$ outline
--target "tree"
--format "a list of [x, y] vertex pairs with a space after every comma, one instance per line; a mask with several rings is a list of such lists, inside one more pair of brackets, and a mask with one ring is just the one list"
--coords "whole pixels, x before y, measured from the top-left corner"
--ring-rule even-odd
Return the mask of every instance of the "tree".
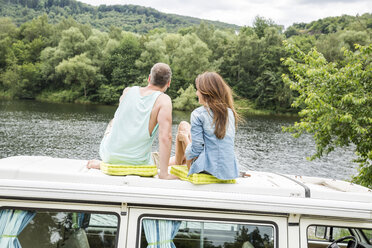
[[121, 91], [122, 89], [136, 82], [139, 72], [135, 64], [137, 59], [139, 58], [141, 54], [140, 45], [137, 37], [133, 34], [127, 33], [120, 42], [119, 46], [115, 48], [107, 59], [105, 63], [105, 67], [104, 71], [107, 78], [111, 83], [111, 85], [120, 86]]
[[91, 35], [89, 36], [85, 42], [84, 50], [87, 54], [87, 55], [92, 61], [95, 65], [97, 65], [101, 66], [103, 62], [103, 58], [105, 54], [105, 48], [107, 43], [109, 39], [107, 33], [104, 33], [97, 30], [93, 30]]
[[118, 101], [120, 97], [121, 94], [119, 93], [122, 91], [123, 87], [119, 86], [107, 85], [103, 84], [99, 87], [98, 92], [99, 96], [99, 100], [101, 103], [110, 104], [118, 103]]
[[370, 41], [368, 33], [364, 31], [352, 31], [348, 30], [348, 31], [341, 32], [340, 37], [344, 44], [348, 46], [346, 47], [350, 50], [355, 51], [355, 44], [364, 45], [366, 45], [370, 43]]
[[276, 26], [273, 20], [264, 18], [265, 17], [256, 16], [254, 21], [253, 24], [253, 28], [259, 38], [263, 37], [265, 34], [265, 29], [269, 27], [273, 27]]
[[197, 26], [195, 30], [195, 34], [205, 43], [206, 43], [208, 47], [210, 47], [213, 39], [213, 36], [215, 28], [214, 26], [209, 24], [204, 21], [202, 21], [199, 26]]
[[186, 34], [182, 39], [179, 46], [175, 51], [175, 56], [173, 62], [173, 67], [177, 73], [187, 80], [194, 80], [197, 75], [209, 69], [210, 65], [209, 59], [211, 55], [211, 52], [207, 45], [202, 41], [200, 40], [196, 34]]
[[180, 43], [182, 39], [182, 36], [179, 34], [166, 34], [166, 35], [163, 40], [164, 44], [165, 42], [166, 50], [166, 54], [168, 54], [169, 58], [169, 63], [172, 64], [175, 56], [175, 52]]
[[11, 63], [12, 64], [17, 62], [15, 61], [10, 61], [9, 61], [9, 57], [13, 57], [16, 61], [16, 59], [13, 52], [11, 48], [12, 41], [11, 38], [7, 37], [8, 38], [1, 39], [0, 42], [0, 71], [1, 73], [2, 69], [6, 67], [9, 62]]
[[[260, 40], [252, 28], [243, 28], [240, 32], [236, 42], [234, 44], [235, 46], [230, 50], [231, 54], [230, 56], [225, 56], [225, 61], [222, 65], [222, 68], [227, 68], [222, 70], [222, 74], [225, 76], [226, 73], [233, 73], [233, 75], [226, 75], [227, 80], [230, 82], [235, 92], [241, 96], [252, 99], [256, 97], [255, 92], [255, 88], [254, 81], [259, 75], [258, 69], [259, 57], [262, 52], [262, 48]], [[231, 64], [226, 67], [226, 63]], [[231, 69], [228, 68], [231, 66]]]
[[27, 63], [22, 65], [14, 65], [8, 68], [5, 72], [1, 74], [0, 78], [4, 85], [6, 90], [9, 92], [11, 97], [18, 98], [22, 98], [31, 99], [35, 98], [36, 94], [40, 92], [41, 88], [40, 79], [40, 64]]
[[285, 69], [280, 63], [280, 59], [285, 56], [285, 51], [282, 44], [283, 35], [279, 34], [276, 28], [272, 27], [265, 28], [265, 36], [260, 41], [262, 50], [256, 63], [258, 68], [257, 69], [259, 76], [254, 80], [255, 84], [254, 91], [256, 96], [255, 102], [257, 106], [262, 108], [282, 111], [289, 109], [292, 99], [292, 93], [288, 86], [283, 83], [281, 76]]
[[81, 54], [74, 57], [68, 60], [63, 60], [56, 68], [56, 72], [64, 76], [64, 80], [65, 84], [72, 85], [72, 87], [79, 87], [83, 89], [85, 99], [87, 96], [87, 87], [93, 83], [98, 69], [97, 67], [93, 66], [91, 61], [85, 54]]
[[17, 32], [17, 28], [15, 24], [14, 24], [10, 18], [2, 18], [4, 17], [0, 18], [0, 40], [5, 38], [9, 36], [9, 37], [13, 37], [15, 36]]
[[313, 133], [316, 144], [316, 152], [310, 159], [318, 158], [332, 151], [337, 147], [348, 146], [354, 144], [350, 148], [355, 150], [360, 167], [359, 175], [354, 177], [353, 181], [368, 187], [372, 188], [372, 100], [372, 43], [368, 46], [356, 46], [356, 52], [345, 50], [344, 55], [345, 61], [340, 64], [327, 62], [323, 55], [314, 49], [306, 54], [293, 45], [286, 44], [287, 50], [293, 54], [283, 62], [293, 75], [293, 79], [288, 75], [283, 75], [283, 80], [299, 93], [298, 98], [294, 101], [293, 106], [303, 108], [299, 113], [301, 120], [292, 126], [284, 128], [285, 131], [293, 132], [296, 138], [305, 132]]
[[72, 27], [62, 32], [62, 37], [60, 42], [59, 43], [58, 48], [63, 54], [64, 58], [70, 58], [82, 53], [83, 52], [85, 48], [85, 44], [84, 43], [86, 39], [82, 32], [77, 28], [76, 27]]
[[57, 52], [58, 51], [57, 47], [47, 47], [42, 51], [40, 56], [41, 64], [41, 72], [44, 83], [54, 86], [52, 87], [57, 89], [58, 85], [63, 85], [63, 83], [58, 77], [58, 76], [55, 71], [55, 67], [63, 60], [63, 56], [57, 56], [62, 54]]
[[179, 96], [173, 100], [173, 108], [177, 110], [188, 111], [190, 111], [194, 109], [199, 106], [199, 104], [197, 100], [196, 91], [196, 90], [193, 85], [194, 84], [190, 84], [185, 90], [181, 88], [178, 92]]
[[341, 38], [340, 37], [339, 33], [330, 33], [332, 34], [325, 35], [321, 35], [316, 42], [316, 47], [319, 52], [323, 54], [325, 58], [329, 61], [338, 61], [342, 60], [343, 55], [341, 51], [341, 50], [344, 45]]
[[167, 55], [166, 54], [166, 46], [162, 39], [163, 38], [163, 34], [156, 33], [153, 35], [149, 36], [147, 41], [144, 42], [144, 48], [139, 58], [136, 62], [136, 67], [141, 68], [143, 73], [148, 73], [154, 64], [160, 62], [166, 63], [168, 64], [169, 63], [169, 59]]
[[211, 51], [205, 43], [199, 39], [197, 35], [193, 33], [194, 34], [188, 34], [182, 37], [179, 45], [176, 49], [171, 57], [173, 57], [173, 62], [171, 65], [173, 72], [172, 81], [172, 85], [168, 91], [168, 94], [172, 97], [176, 97], [178, 90], [188, 84], [193, 83], [197, 75], [203, 72], [211, 69], [211, 64], [209, 60], [211, 55]]
[[307, 53], [315, 46], [316, 39], [315, 36], [305, 34], [305, 35], [292, 36], [287, 40], [294, 44], [304, 52]]
[[296, 26], [292, 25], [293, 26], [288, 27], [284, 33], [287, 38], [289, 38], [293, 36], [297, 36], [300, 35], [300, 31]]
[[121, 29], [118, 27], [114, 26], [110, 26], [110, 28], [109, 35], [110, 39], [114, 39], [119, 41], [122, 37], [122, 29]]
[[43, 15], [29, 22], [27, 22], [21, 25], [20, 30], [20, 34], [23, 39], [30, 42], [37, 38], [41, 37], [48, 38], [51, 36], [52, 32], [52, 27], [48, 22], [48, 18], [46, 14]]
[[218, 30], [218, 29], [214, 31], [212, 39], [209, 46], [208, 47], [212, 50], [212, 54], [211, 59], [213, 66], [212, 66], [215, 71], [219, 71], [220, 67], [224, 60], [224, 56], [229, 48], [229, 45], [234, 42], [234, 39], [236, 35], [234, 33], [220, 30]]

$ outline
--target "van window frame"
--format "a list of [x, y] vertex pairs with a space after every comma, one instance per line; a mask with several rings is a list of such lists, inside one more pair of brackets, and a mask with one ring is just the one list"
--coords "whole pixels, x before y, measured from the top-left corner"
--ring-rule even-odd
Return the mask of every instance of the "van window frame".
[[[359, 234], [358, 232], [355, 236], [351, 229], [360, 230], [360, 233], [366, 241], [370, 243], [370, 242], [363, 231], [361, 231], [365, 229], [370, 230], [372, 230], [372, 229], [360, 227], [348, 226], [331, 225], [319, 224], [311, 224], [306, 227], [306, 236], [307, 246], [309, 243], [309, 241], [314, 241], [328, 243], [332, 243], [335, 239], [333, 239], [333, 232], [333, 228], [341, 228], [348, 229], [351, 235], [358, 238]], [[329, 240], [325, 240], [309, 239], [309, 227], [311, 226], [316, 226], [314, 227], [320, 226], [328, 228], [332, 228], [330, 230], [330, 238]], [[345, 242], [344, 240], [343, 244]]]
[[6, 205], [2, 205], [1, 207], [0, 205], [0, 211], [3, 209], [25, 210], [28, 211], [42, 211], [67, 212], [71, 212], [95, 214], [107, 214], [114, 215], [118, 218], [117, 229], [117, 234], [115, 240], [115, 248], [118, 248], [120, 230], [121, 222], [121, 215], [115, 212], [101, 211], [92, 211], [86, 210], [88, 211], [83, 210], [73, 209], [53, 208], [43, 208], [19, 207], [20, 206], [14, 207]]
[[274, 229], [274, 248], [279, 248], [279, 230], [277, 223], [270, 221], [263, 221], [244, 219], [223, 218], [215, 217], [217, 218], [209, 217], [187, 216], [172, 215], [150, 214], [143, 214], [138, 217], [137, 221], [136, 244], [135, 248], [140, 248], [142, 224], [142, 220], [146, 218], [160, 219], [167, 220], [176, 220], [183, 221], [181, 220], [189, 221], [187, 220], [200, 221], [205, 221], [226, 224], [254, 224], [272, 226]]

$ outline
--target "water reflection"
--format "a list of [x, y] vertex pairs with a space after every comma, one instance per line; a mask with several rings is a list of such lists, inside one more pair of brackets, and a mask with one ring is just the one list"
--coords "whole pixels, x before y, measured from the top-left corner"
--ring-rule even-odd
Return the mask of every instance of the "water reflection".
[[[0, 101], [0, 158], [18, 155], [40, 155], [56, 157], [83, 159], [98, 158], [98, 147], [107, 123], [113, 116], [116, 107], [112, 106], [44, 103], [32, 101]], [[281, 132], [281, 127], [291, 124], [296, 120], [292, 117], [264, 116], [251, 116], [237, 129], [236, 142], [236, 151], [242, 170], [254, 170], [301, 175], [318, 176], [349, 180], [351, 175], [355, 174], [357, 165], [350, 162], [353, 157], [352, 149], [339, 149], [325, 158], [310, 162], [305, 159], [316, 150], [311, 135], [305, 135], [298, 139], [293, 138], [290, 134]], [[189, 120], [189, 113], [174, 112], [173, 121], [173, 133], [175, 134], [178, 123], [183, 120]], [[154, 149], [159, 145], [155, 140]]]

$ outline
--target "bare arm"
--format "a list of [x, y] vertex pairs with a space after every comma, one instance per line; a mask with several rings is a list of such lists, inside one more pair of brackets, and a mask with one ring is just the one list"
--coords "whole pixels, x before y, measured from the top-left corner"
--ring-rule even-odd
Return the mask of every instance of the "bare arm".
[[159, 125], [159, 157], [160, 169], [159, 178], [164, 179], [177, 179], [177, 177], [168, 173], [168, 166], [171, 152], [172, 138], [172, 104], [171, 100], [168, 95], [162, 94], [164, 95], [159, 96], [160, 106], [159, 113], [158, 111], [157, 121]]

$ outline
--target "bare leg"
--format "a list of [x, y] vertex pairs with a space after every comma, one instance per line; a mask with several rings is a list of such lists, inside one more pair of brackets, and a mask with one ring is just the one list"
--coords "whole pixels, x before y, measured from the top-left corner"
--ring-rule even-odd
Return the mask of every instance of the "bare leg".
[[182, 121], [179, 125], [175, 143], [175, 156], [170, 159], [170, 165], [181, 165], [186, 163], [185, 152], [187, 145], [191, 143], [191, 135], [190, 131], [191, 127], [189, 123], [185, 121]]
[[[100, 160], [92, 159], [94, 160], [89, 160], [86, 166], [89, 169], [100, 169], [100, 165], [101, 161]], [[104, 136], [107, 136], [110, 132], [112, 127], [113, 119], [109, 122], [109, 123], [105, 131]]]
[[192, 162], [194, 159], [190, 159], [192, 160], [186, 160], [186, 164], [189, 170], [190, 170]]

